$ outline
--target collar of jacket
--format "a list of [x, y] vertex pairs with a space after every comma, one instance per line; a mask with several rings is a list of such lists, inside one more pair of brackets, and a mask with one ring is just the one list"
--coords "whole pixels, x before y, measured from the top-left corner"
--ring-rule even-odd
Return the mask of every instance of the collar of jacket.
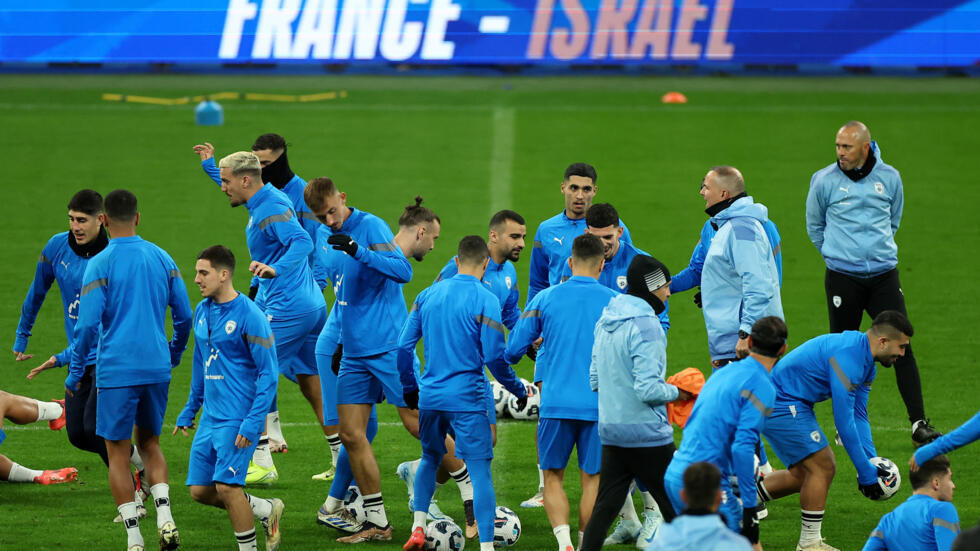
[[737, 200], [747, 196], [746, 191], [739, 194], [734, 196], [733, 196], [728, 199], [718, 202], [705, 209], [705, 212], [711, 217], [715, 216], [732, 205]]
[[850, 170], [845, 170], [840, 167], [839, 160], [837, 163], [838, 168], [852, 181], [856, 182], [868, 176], [876, 164], [876, 157], [873, 151], [869, 151], [868, 157], [863, 167]]
[[98, 236], [87, 244], [79, 244], [72, 232], [68, 232], [68, 240], [70, 248], [79, 256], [83, 258], [89, 258], [101, 252], [108, 244], [109, 240], [105, 228], [101, 227]]

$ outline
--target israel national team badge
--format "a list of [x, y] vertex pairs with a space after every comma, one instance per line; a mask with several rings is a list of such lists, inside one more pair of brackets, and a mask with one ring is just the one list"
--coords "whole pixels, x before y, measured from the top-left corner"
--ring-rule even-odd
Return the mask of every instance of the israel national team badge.
[[227, 334], [231, 334], [235, 329], [237, 327], [237, 323], [233, 320], [229, 320], [226, 324], [225, 326], [225, 330]]
[[512, 286], [512, 280], [510, 276], [506, 276], [505, 279], [505, 283], [508, 290], [510, 290]]
[[884, 185], [880, 182], [876, 182], [874, 185], [875, 191], [879, 194], [883, 194], [884, 192]]
[[626, 276], [620, 275], [622, 276], [618, 276], [616, 281], [619, 288], [625, 290], [627, 286], [627, 280]]
[[812, 440], [815, 442], [819, 443], [821, 439], [821, 435], [820, 435], [819, 431], [812, 431], [810, 435]]
[[832, 296], [832, 301], [835, 307], [838, 308], [841, 306], [842, 301], [840, 296]]

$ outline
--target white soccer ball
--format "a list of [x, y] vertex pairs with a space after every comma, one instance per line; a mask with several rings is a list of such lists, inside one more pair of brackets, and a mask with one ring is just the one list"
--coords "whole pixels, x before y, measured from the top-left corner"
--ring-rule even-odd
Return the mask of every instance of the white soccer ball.
[[514, 419], [523, 420], [534, 420], [538, 419], [541, 399], [540, 392], [536, 386], [525, 380], [521, 379], [528, 391], [528, 399], [524, 409], [518, 409], [517, 404], [518, 398], [512, 394], [508, 397], [507, 406], [507, 411]]
[[465, 542], [465, 538], [460, 527], [451, 521], [447, 520], [441, 520], [430, 523], [425, 529], [426, 537], [423, 549], [427, 551], [459, 551], [464, 549]]
[[882, 477], [878, 476], [878, 483], [883, 492], [883, 496], [877, 500], [887, 500], [896, 494], [900, 488], [901, 484], [901, 476], [899, 467], [890, 459], [882, 457], [873, 457], [870, 461], [874, 465], [887, 471], [889, 475]]
[[363, 522], [367, 520], [364, 504], [364, 498], [357, 486], [353, 485], [349, 487], [344, 499], [344, 506], [358, 522]]
[[491, 381], [491, 392], [497, 417], [503, 417], [506, 412], [506, 408], [508, 399], [511, 395], [503, 385], [496, 381]]
[[495, 547], [501, 547], [512, 546], [519, 540], [521, 533], [521, 523], [519, 518], [513, 510], [499, 505], [496, 509], [494, 523], [494, 534], [493, 543]]

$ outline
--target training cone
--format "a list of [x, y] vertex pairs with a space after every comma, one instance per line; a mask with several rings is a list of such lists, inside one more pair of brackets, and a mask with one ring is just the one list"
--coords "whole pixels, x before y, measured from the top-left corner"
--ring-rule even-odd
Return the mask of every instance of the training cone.
[[220, 104], [211, 100], [207, 100], [199, 103], [195, 110], [195, 116], [196, 124], [206, 126], [215, 126], [223, 124], [223, 110]]
[[675, 103], [682, 104], [687, 103], [687, 99], [685, 95], [679, 92], [671, 91], [663, 95], [661, 101], [666, 104]]

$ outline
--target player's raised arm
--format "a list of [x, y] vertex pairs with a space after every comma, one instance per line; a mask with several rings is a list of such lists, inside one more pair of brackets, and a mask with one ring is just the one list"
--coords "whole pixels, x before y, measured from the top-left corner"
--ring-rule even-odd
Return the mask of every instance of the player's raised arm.
[[206, 175], [214, 181], [217, 185], [221, 186], [220, 171], [215, 162], [214, 157], [214, 146], [206, 142], [203, 144], [198, 144], [193, 147], [193, 151], [199, 155], [201, 159], [201, 165]]

